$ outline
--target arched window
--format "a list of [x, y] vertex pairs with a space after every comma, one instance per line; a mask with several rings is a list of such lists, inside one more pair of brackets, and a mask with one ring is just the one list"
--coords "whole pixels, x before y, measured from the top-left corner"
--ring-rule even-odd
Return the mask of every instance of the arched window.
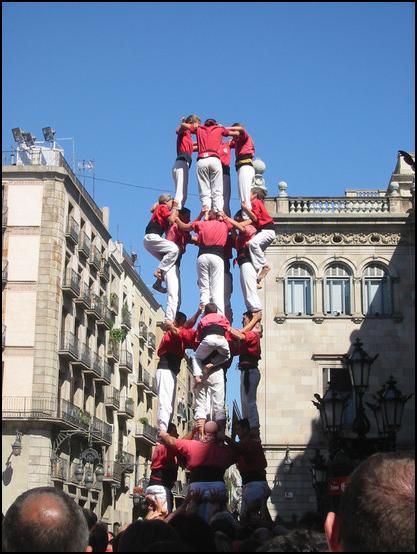
[[345, 266], [340, 264], [334, 264], [328, 268], [325, 274], [325, 312], [332, 315], [351, 314], [351, 274]]
[[386, 270], [380, 266], [375, 264], [367, 266], [364, 272], [363, 285], [363, 295], [364, 315], [374, 315], [372, 316], [388, 315], [392, 313], [391, 296], [391, 284], [389, 276]]
[[286, 311], [288, 314], [301, 315], [312, 315], [312, 275], [310, 270], [304, 265], [298, 264], [290, 267], [287, 273], [286, 284]]

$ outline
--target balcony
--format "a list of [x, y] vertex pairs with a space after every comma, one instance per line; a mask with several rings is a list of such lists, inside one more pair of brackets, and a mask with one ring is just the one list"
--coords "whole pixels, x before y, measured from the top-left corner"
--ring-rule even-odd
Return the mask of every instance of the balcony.
[[71, 361], [77, 361], [79, 356], [78, 341], [77, 337], [71, 332], [66, 332], [61, 338], [61, 343], [58, 352], [60, 356]]
[[117, 409], [118, 416], [124, 418], [129, 419], [134, 417], [134, 402], [131, 398], [124, 396], [123, 395], [120, 399], [120, 406], [118, 410]]
[[118, 362], [120, 354], [119, 353], [119, 343], [111, 339], [109, 339], [107, 350], [107, 355], [108, 359], [114, 362]]
[[95, 269], [100, 270], [101, 264], [101, 253], [97, 247], [96, 246], [92, 246], [91, 252], [89, 260], [89, 264], [95, 268]]
[[111, 424], [109, 424], [94, 416], [93, 415], [91, 422], [91, 434], [99, 440], [99, 441], [110, 445], [112, 441], [112, 432], [113, 428]]
[[78, 345], [78, 359], [72, 363], [74, 366], [78, 366], [80, 367], [88, 372], [92, 371], [93, 362], [92, 361], [92, 354], [90, 349], [85, 343], [79, 342]]
[[85, 231], [81, 231], [78, 246], [78, 250], [80, 254], [84, 255], [87, 259], [90, 255], [91, 249], [91, 241], [90, 237], [88, 237]]
[[109, 330], [113, 326], [114, 322], [114, 315], [110, 310], [106, 304], [106, 300], [102, 298], [101, 300], [100, 298], [100, 315], [98, 319], [97, 320], [97, 326], [101, 326], [106, 329]]
[[112, 386], [106, 386], [104, 389], [104, 405], [109, 408], [117, 410], [120, 406], [120, 391], [115, 388]]
[[121, 483], [122, 475], [122, 466], [116, 461], [104, 461], [104, 471], [103, 482], [114, 483]]
[[4, 205], [2, 207], [2, 229], [4, 229], [7, 227], [8, 213], [8, 207]]
[[8, 261], [3, 259], [2, 260], [2, 285], [6, 283], [7, 282], [8, 272]]
[[68, 267], [65, 271], [63, 280], [62, 285], [62, 291], [70, 296], [70, 297], [75, 298], [79, 297], [80, 293], [80, 277], [73, 269]]
[[102, 312], [100, 299], [96, 294], [92, 293], [90, 295], [90, 304], [89, 308], [85, 310], [87, 315], [96, 319], [100, 319]]
[[110, 293], [110, 308], [117, 316], [119, 312], [119, 297], [116, 293], [112, 292], [114, 293]]
[[6, 330], [7, 328], [5, 324], [2, 324], [2, 348], [5, 348], [6, 342]]
[[133, 369], [133, 358], [132, 354], [125, 349], [122, 349], [119, 364], [119, 368], [121, 371], [125, 371], [127, 373], [132, 373]]
[[77, 298], [75, 298], [74, 302], [79, 305], [86, 310], [91, 308], [91, 294], [89, 289], [85, 283], [82, 283], [80, 288], [80, 292]]
[[99, 275], [104, 281], [109, 282], [110, 278], [110, 266], [108, 261], [104, 258], [102, 258], [99, 273]]
[[84, 369], [84, 373], [89, 374], [91, 374], [94, 379], [97, 380], [101, 380], [102, 378], [102, 364], [103, 360], [95, 353], [91, 351], [90, 354], [90, 367], [88, 368], [82, 368]]
[[115, 458], [117, 462], [121, 465], [122, 471], [128, 473], [132, 473], [134, 472], [135, 464], [135, 459], [134, 455], [122, 450], [122, 451], [117, 454]]
[[109, 363], [105, 360], [101, 360], [101, 367], [102, 371], [101, 372], [101, 376], [102, 380], [109, 384], [110, 384], [111, 380], [112, 372], [112, 368]]
[[136, 439], [140, 440], [149, 445], [155, 445], [157, 438], [157, 429], [147, 423], [137, 422], [135, 427], [134, 436]]
[[71, 425], [84, 430], [88, 431], [91, 421], [91, 416], [73, 404], [63, 399], [62, 398], [58, 411], [58, 418], [63, 420]]
[[126, 330], [126, 332], [130, 330], [132, 326], [131, 319], [131, 313], [128, 309], [127, 305], [125, 303], [122, 308], [121, 324], [121, 328]]
[[[154, 382], [153, 378], [150, 373], [141, 367], [140, 366], [138, 373], [137, 384], [138, 388], [143, 389], [145, 393], [151, 393], [154, 386]], [[156, 394], [156, 389], [155, 392]]]
[[148, 328], [144, 322], [140, 322], [139, 325], [139, 339], [146, 342], [147, 341], [148, 333]]
[[73, 243], [75, 245], [77, 244], [79, 235], [79, 229], [80, 229], [79, 225], [73, 216], [69, 216], [67, 223], [65, 235], [67, 239]]
[[57, 458], [52, 458], [51, 463], [51, 477], [52, 481], [59, 481], [63, 482], [68, 480], [69, 472], [68, 474], [69, 466], [68, 460], [59, 457]]
[[150, 332], [148, 334], [148, 348], [154, 351], [155, 351], [156, 347], [156, 337], [154, 333]]

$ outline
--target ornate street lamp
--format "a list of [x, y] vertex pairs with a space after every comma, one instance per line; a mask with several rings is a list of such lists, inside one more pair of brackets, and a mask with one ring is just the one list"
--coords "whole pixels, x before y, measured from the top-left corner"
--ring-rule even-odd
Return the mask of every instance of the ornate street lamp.
[[321, 424], [323, 433], [329, 437], [329, 452], [331, 459], [336, 454], [339, 442], [339, 435], [342, 425], [344, 412], [349, 395], [336, 390], [330, 385], [323, 398], [318, 394], [313, 395], [317, 401], [312, 401], [320, 413]]
[[95, 472], [95, 477], [97, 482], [101, 483], [103, 481], [104, 477], [104, 469], [102, 465], [100, 463], [96, 468], [94, 474]]
[[79, 463], [75, 469], [74, 472], [74, 476], [77, 482], [80, 483], [82, 482], [84, 475], [84, 468], [82, 463]]
[[14, 443], [11, 445], [12, 449], [12, 454], [15, 456], [19, 456], [21, 455], [22, 447], [21, 441], [22, 433], [18, 431], [16, 431], [16, 437]]
[[382, 423], [384, 432], [386, 433], [390, 440], [392, 449], [395, 449], [396, 434], [401, 426], [405, 403], [411, 398], [412, 394], [405, 396], [396, 386], [396, 382], [392, 375], [383, 386], [382, 389], [378, 391], [377, 396], [382, 415]]
[[312, 485], [316, 492], [317, 502], [317, 510], [320, 515], [324, 515], [326, 512], [325, 507], [325, 503], [327, 488], [328, 468], [326, 462], [324, 458], [321, 454], [319, 448], [315, 448], [315, 456], [311, 459]]
[[293, 461], [290, 456], [290, 451], [288, 446], [287, 445], [286, 452], [283, 462], [283, 469], [285, 473], [289, 473], [290, 472], [294, 462]]
[[371, 357], [363, 350], [361, 341], [358, 337], [355, 341], [353, 350], [350, 356], [345, 356], [344, 360], [349, 370], [352, 386], [355, 392], [356, 414], [352, 427], [353, 431], [362, 438], [366, 436], [370, 429], [370, 422], [366, 415], [363, 404], [363, 397], [369, 385], [369, 380], [371, 368], [378, 355]]
[[94, 483], [94, 477], [92, 472], [89, 468], [86, 472], [84, 479], [84, 485], [87, 490], [90, 490], [92, 487]]

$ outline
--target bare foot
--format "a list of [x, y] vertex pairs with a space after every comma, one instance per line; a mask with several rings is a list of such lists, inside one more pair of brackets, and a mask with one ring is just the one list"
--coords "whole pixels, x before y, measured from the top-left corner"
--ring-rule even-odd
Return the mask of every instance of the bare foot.
[[260, 270], [260, 271], [257, 277], [257, 281], [259, 284], [261, 280], [265, 278], [267, 274], [270, 270], [271, 269], [270, 266], [266, 265]]

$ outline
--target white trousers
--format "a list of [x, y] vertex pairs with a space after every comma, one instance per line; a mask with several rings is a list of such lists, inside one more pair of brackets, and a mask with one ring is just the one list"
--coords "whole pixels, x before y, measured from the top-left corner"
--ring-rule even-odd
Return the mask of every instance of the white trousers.
[[207, 412], [207, 391], [211, 390], [211, 396], [213, 415], [213, 419], [216, 421], [222, 421], [226, 419], [225, 408], [225, 399], [224, 376], [223, 369], [220, 368], [212, 373], [200, 383], [196, 384], [194, 388], [195, 404], [194, 419], [197, 420], [206, 418]]
[[250, 262], [244, 262], [240, 267], [240, 280], [242, 292], [244, 300], [247, 310], [248, 310], [254, 313], [262, 310], [262, 304], [258, 294], [257, 283], [257, 273], [252, 263]]
[[229, 268], [225, 269], [224, 278], [224, 305], [225, 315], [231, 324], [233, 320], [233, 313], [231, 303], [231, 297], [233, 290], [233, 276]]
[[187, 199], [188, 187], [189, 171], [189, 167], [187, 161], [183, 160], [176, 160], [172, 170], [173, 179], [175, 184], [175, 199], [178, 204], [178, 209], [182, 209]]
[[156, 497], [160, 501], [163, 511], [172, 512], [172, 495], [171, 490], [167, 487], [160, 485], [152, 485], [147, 487], [145, 491], [145, 495], [150, 495]]
[[217, 306], [219, 311], [224, 315], [224, 259], [215, 254], [207, 253], [198, 256], [197, 261], [198, 286], [200, 291], [200, 303], [206, 304], [213, 301]]
[[168, 426], [172, 415], [176, 388], [177, 376], [170, 369], [158, 368], [156, 372], [156, 382], [158, 398], [157, 419], [158, 428], [167, 431]]
[[229, 217], [231, 214], [230, 210], [231, 188], [231, 181], [230, 174], [224, 174], [223, 172], [223, 189], [224, 211]]
[[178, 247], [175, 243], [160, 236], [157, 234], [152, 233], [144, 235], [143, 243], [146, 250], [160, 261], [159, 269], [166, 273], [173, 267], [177, 260], [179, 253]]
[[258, 512], [261, 508], [263, 504], [271, 494], [271, 490], [267, 482], [268, 481], [253, 481], [242, 486], [242, 498], [240, 516], [241, 518], [245, 517], [249, 510], [252, 512]]
[[217, 212], [223, 210], [223, 174], [220, 159], [213, 157], [204, 158], [197, 161], [197, 174], [200, 198], [202, 206], [207, 206]]
[[[241, 397], [242, 417], [249, 419], [250, 429], [259, 429], [259, 415], [256, 402], [257, 390], [260, 380], [260, 373], [258, 369], [254, 368], [253, 369], [241, 370], [241, 380], [240, 387]], [[249, 373], [249, 389], [247, 393], [244, 384], [245, 373]]]
[[227, 502], [227, 492], [226, 487], [224, 482], [220, 481], [215, 481], [211, 482], [194, 482], [189, 485], [189, 491], [201, 491], [203, 494], [202, 501], [199, 505], [197, 513], [201, 518], [208, 522], [209, 519], [213, 513], [213, 507], [210, 501], [210, 492], [215, 491], [220, 494], [223, 494], [225, 503]]
[[217, 352], [217, 354], [211, 361], [215, 367], [224, 363], [230, 358], [230, 349], [227, 340], [222, 335], [207, 335], [201, 342], [196, 351], [192, 360], [193, 364], [193, 376], [203, 376], [203, 368], [204, 362], [208, 356], [210, 356], [213, 352]]
[[264, 267], [267, 263], [264, 253], [265, 249], [272, 243], [276, 235], [274, 230], [265, 229], [257, 233], [248, 243], [252, 263], [257, 273]]
[[[255, 174], [255, 170], [253, 166], [244, 164], [237, 170], [238, 186], [240, 198], [241, 202], [245, 201], [248, 207], [251, 208], [251, 203], [250, 194]], [[249, 219], [249, 216], [242, 210], [243, 215], [243, 219]]]
[[175, 264], [165, 275], [165, 281], [167, 289], [167, 299], [166, 314], [165, 316], [167, 320], [174, 321], [177, 312], [180, 308], [181, 302], [181, 293], [180, 270], [179, 265]]

